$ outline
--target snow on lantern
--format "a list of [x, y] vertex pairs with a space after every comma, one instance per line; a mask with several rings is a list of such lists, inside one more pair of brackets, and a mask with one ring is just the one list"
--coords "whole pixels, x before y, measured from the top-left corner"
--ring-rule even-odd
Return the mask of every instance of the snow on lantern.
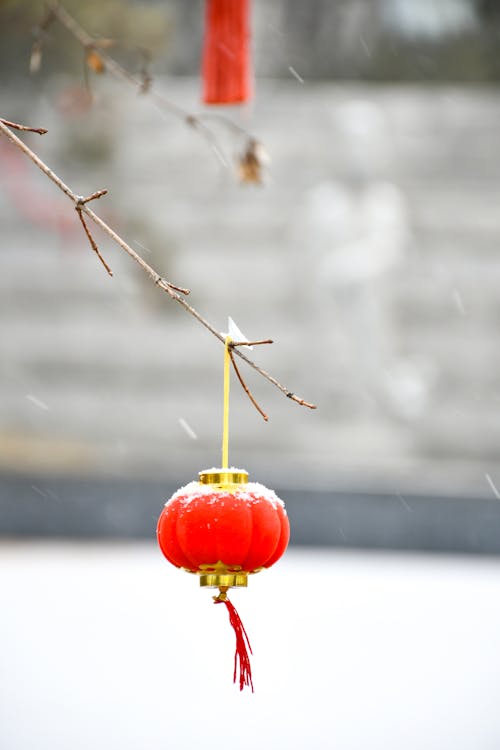
[[198, 575], [201, 587], [219, 588], [219, 594], [213, 597], [216, 604], [225, 603], [236, 638], [233, 679], [236, 683], [238, 671], [240, 691], [245, 685], [253, 688], [249, 653], [251, 646], [239, 615], [227, 596], [227, 591], [232, 587], [247, 587], [248, 576], [270, 567], [284, 554], [289, 541], [290, 527], [284, 504], [273, 491], [260, 484], [248, 481], [248, 472], [228, 466], [229, 347], [231, 339], [227, 335], [225, 349], [224, 386], [224, 421], [222, 451], [223, 466], [199, 472], [199, 481], [194, 481], [175, 492], [165, 505], [158, 520], [157, 535], [160, 548], [167, 560], [177, 567]]
[[206, 0], [205, 29], [202, 63], [203, 93], [203, 101], [208, 104], [231, 104], [242, 103], [250, 99], [252, 92], [252, 82], [250, 40], [250, 0]]

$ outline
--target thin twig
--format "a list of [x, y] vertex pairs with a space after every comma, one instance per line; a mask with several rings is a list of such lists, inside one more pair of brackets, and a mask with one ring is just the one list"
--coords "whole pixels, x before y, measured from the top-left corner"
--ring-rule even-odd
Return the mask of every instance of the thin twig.
[[248, 396], [250, 400], [257, 410], [263, 417], [264, 421], [268, 422], [268, 416], [262, 409], [257, 402], [245, 382], [237, 366], [235, 361], [233, 352], [232, 347], [229, 347], [229, 355], [236, 374], [242, 387]]
[[247, 346], [254, 346], [266, 344], [270, 344], [274, 343], [272, 339], [264, 339], [266, 340], [248, 341], [229, 341], [229, 347], [234, 348], [232, 347]]
[[80, 197], [78, 201], [77, 209], [87, 203], [100, 198], [108, 193], [108, 189], [103, 189], [96, 191], [87, 197]]
[[[133, 258], [154, 282], [218, 339], [224, 345], [226, 337], [220, 332], [180, 295], [189, 295], [189, 290], [176, 286], [162, 277], [133, 249], [87, 205], [86, 201], [103, 194], [102, 190], [92, 194], [88, 199], [83, 199], [72, 191], [43, 161], [0, 120], [0, 131], [38, 167], [80, 210], [98, 226], [126, 252]], [[315, 410], [316, 406], [300, 398], [290, 391], [272, 376], [242, 353], [239, 348], [231, 348], [230, 351], [234, 353], [287, 396], [299, 404]]]
[[113, 272], [101, 254], [95, 241], [91, 234], [89, 229], [82, 214], [82, 209], [77, 207], [76, 209], [81, 223], [91, 246], [94, 251], [103, 265], [110, 276], [113, 276]]
[[81, 223], [91, 246], [94, 251], [110, 276], [113, 276], [113, 272], [101, 254], [95, 241], [82, 214], [83, 208], [88, 202], [99, 198], [106, 194], [109, 192], [106, 189], [95, 192], [86, 198], [80, 197], [75, 205], [75, 209], [77, 212]]
[[36, 128], [12, 122], [1, 117], [0, 121], [5, 125], [9, 127], [20, 131], [33, 132], [42, 135], [46, 134], [49, 130], [42, 128]]
[[43, 42], [46, 36], [47, 31], [54, 18], [52, 11], [48, 9], [44, 17], [38, 26], [34, 29], [33, 33], [35, 38], [31, 52], [29, 68], [32, 74], [36, 73], [40, 70], [42, 58], [42, 54]]
[[300, 405], [307, 407], [311, 409], [317, 409], [316, 405], [313, 404], [306, 401], [299, 397], [295, 394], [290, 391], [286, 393], [286, 396]]

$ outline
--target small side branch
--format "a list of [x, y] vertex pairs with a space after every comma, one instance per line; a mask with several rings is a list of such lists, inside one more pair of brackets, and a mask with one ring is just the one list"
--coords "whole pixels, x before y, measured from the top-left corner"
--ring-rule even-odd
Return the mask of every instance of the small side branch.
[[229, 345], [232, 349], [234, 347], [245, 346], [254, 346], [274, 343], [272, 339], [264, 339], [266, 340], [248, 341], [231, 341]]
[[[237, 349], [235, 349], [235, 354], [282, 392], [286, 396], [300, 405], [313, 410], [318, 407], [314, 404], [306, 401], [298, 396], [288, 389], [268, 372], [257, 365], [244, 354], [244, 353]], [[223, 340], [222, 335], [221, 338]]]
[[314, 409], [318, 408], [314, 404], [310, 403], [299, 397], [295, 394], [290, 391], [286, 393], [286, 396], [300, 405], [304, 406], [310, 409]]
[[0, 122], [9, 127], [20, 131], [33, 132], [42, 135], [46, 134], [49, 130], [42, 128], [36, 128], [9, 121], [0, 117]]
[[110, 276], [113, 276], [113, 272], [101, 254], [84, 218], [83, 213], [83, 209], [86, 203], [99, 198], [106, 194], [109, 192], [105, 189], [95, 192], [86, 198], [80, 197], [75, 205], [75, 209], [77, 212], [81, 223], [92, 248]]
[[245, 382], [236, 364], [232, 348], [230, 345], [229, 350], [229, 355], [234, 369], [240, 383], [249, 398], [251, 402], [267, 423], [268, 419], [268, 415], [264, 412], [255, 399], [253, 395], [248, 387]]

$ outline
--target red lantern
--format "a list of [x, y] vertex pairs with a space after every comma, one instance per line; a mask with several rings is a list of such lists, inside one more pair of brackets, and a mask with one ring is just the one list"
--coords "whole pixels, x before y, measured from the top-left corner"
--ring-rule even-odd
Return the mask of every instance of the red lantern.
[[252, 96], [252, 84], [250, 50], [250, 24], [249, 20], [250, 8], [249, 0], [206, 0], [205, 32], [202, 64], [203, 84], [203, 102], [210, 104], [232, 104], [245, 102]]
[[236, 648], [234, 670], [234, 682], [239, 661], [239, 677], [240, 691], [246, 685], [253, 688], [250, 664], [246, 646], [251, 650], [247, 635], [235, 608], [227, 598], [227, 590], [231, 587], [247, 587], [248, 576], [273, 565], [285, 552], [289, 539], [289, 524], [284, 505], [274, 492], [257, 483], [248, 482], [248, 472], [234, 469], [213, 469], [199, 473], [200, 480], [178, 490], [166, 504], [160, 516], [157, 531], [159, 545], [166, 558], [173, 564], [199, 576], [200, 586], [219, 588], [219, 594], [213, 601], [226, 604], [236, 636]]

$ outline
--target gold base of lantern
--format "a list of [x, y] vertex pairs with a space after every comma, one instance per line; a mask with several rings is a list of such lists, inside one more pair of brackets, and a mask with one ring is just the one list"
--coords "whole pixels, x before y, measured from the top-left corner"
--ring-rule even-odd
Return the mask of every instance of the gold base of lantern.
[[231, 489], [236, 485], [240, 485], [248, 483], [248, 474], [245, 470], [235, 469], [222, 469], [216, 469], [206, 470], [199, 473], [199, 480], [200, 484], [216, 486], [216, 488], [223, 489]]
[[211, 573], [204, 573], [199, 575], [200, 583], [200, 587], [222, 588], [239, 587], [247, 587], [248, 583], [248, 572], [243, 572], [227, 573], [219, 573], [215, 572]]
[[222, 588], [226, 589], [232, 587], [247, 587], [249, 572], [241, 569], [240, 566], [227, 566], [220, 559], [217, 563], [201, 565], [199, 571], [197, 571], [200, 581], [200, 586], [205, 587]]

